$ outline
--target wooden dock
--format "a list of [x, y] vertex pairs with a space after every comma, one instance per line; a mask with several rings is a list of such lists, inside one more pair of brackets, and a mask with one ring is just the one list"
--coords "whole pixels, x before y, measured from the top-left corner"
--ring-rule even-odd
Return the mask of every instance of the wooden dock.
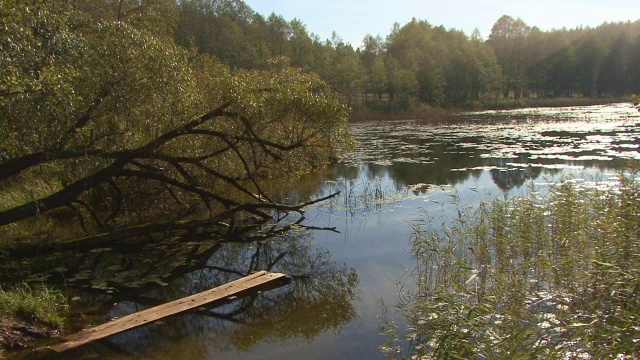
[[212, 289], [174, 301], [138, 312], [123, 317], [98, 326], [85, 329], [75, 334], [65, 337], [65, 342], [51, 347], [52, 351], [62, 352], [102, 338], [151, 323], [160, 319], [203, 306], [207, 304], [234, 296], [239, 296], [265, 286], [273, 286], [278, 287], [288, 283], [290, 279], [287, 275], [279, 273], [270, 273], [266, 271], [261, 271]]

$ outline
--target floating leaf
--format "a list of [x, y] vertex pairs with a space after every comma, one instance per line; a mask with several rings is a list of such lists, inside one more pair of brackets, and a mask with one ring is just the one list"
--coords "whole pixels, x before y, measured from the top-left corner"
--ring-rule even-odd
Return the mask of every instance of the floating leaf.
[[113, 250], [113, 248], [98, 248], [94, 249], [89, 250], [91, 251], [89, 252], [94, 253], [108, 252]]

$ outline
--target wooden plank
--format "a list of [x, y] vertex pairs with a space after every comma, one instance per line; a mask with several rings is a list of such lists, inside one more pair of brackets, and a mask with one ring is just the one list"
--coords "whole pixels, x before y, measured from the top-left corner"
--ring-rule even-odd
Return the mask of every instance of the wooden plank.
[[270, 273], [266, 271], [261, 271], [212, 289], [161, 305], [128, 315], [101, 325], [86, 329], [72, 335], [65, 337], [66, 342], [50, 347], [58, 353], [102, 338], [147, 324], [160, 319], [202, 306], [206, 304], [250, 291], [268, 284], [281, 286], [289, 281], [289, 276], [279, 273]]

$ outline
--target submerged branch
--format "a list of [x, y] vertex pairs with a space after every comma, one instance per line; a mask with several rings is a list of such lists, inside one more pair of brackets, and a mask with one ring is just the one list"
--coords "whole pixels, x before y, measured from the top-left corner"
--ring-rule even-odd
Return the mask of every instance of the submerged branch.
[[[70, 241], [50, 242], [39, 244], [20, 244], [4, 248], [3, 251], [12, 256], [25, 256], [35, 253], [42, 254], [72, 250], [83, 251], [104, 247], [108, 247], [134, 238], [177, 231], [192, 235], [188, 240], [198, 240], [198, 238], [218, 238], [221, 243], [234, 242], [249, 242], [287, 232], [295, 227], [309, 229], [335, 231], [335, 228], [325, 228], [305, 226], [300, 224], [305, 217], [301, 217], [294, 224], [286, 225], [266, 231], [266, 233], [249, 236], [244, 235], [256, 229], [256, 221], [265, 221], [272, 217], [258, 210], [268, 210], [284, 212], [295, 212], [303, 214], [305, 207], [324, 201], [338, 195], [336, 193], [325, 197], [295, 205], [263, 204], [241, 204], [227, 210], [209, 219], [204, 219], [181, 221], [169, 221], [131, 226], [81, 238]], [[233, 219], [243, 212], [258, 214], [265, 220], [252, 219], [232, 229], [224, 220]], [[147, 238], [145, 242], [152, 242], [154, 238]], [[240, 235], [244, 236], [243, 240], [238, 239]]]

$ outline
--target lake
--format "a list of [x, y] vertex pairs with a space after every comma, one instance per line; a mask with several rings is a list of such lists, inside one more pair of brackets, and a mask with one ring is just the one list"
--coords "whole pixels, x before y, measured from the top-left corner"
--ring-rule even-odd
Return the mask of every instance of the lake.
[[[640, 159], [640, 114], [628, 103], [599, 106], [528, 109], [461, 113], [442, 123], [415, 120], [363, 122], [350, 125], [355, 148], [341, 155], [340, 162], [331, 169], [304, 179], [296, 191], [280, 191], [284, 201], [303, 201], [340, 191], [339, 195], [307, 211], [303, 225], [265, 241], [205, 248], [201, 244], [168, 242], [143, 249], [101, 249], [57, 265], [59, 274], [74, 266], [75, 275], [64, 281], [79, 291], [72, 303], [84, 312], [75, 319], [77, 328], [138, 310], [224, 283], [252, 270], [280, 271], [294, 276], [294, 281], [284, 288], [268, 291], [213, 309], [203, 309], [124, 333], [68, 353], [74, 358], [143, 359], [363, 359], [380, 358], [379, 346], [389, 340], [380, 334], [384, 323], [403, 325], [394, 307], [411, 285], [415, 260], [408, 251], [415, 221], [429, 217], [445, 224], [460, 206], [472, 208], [503, 193], [518, 194], [530, 189], [545, 189], [560, 181], [571, 181], [588, 186], [606, 186], [628, 159]], [[121, 278], [127, 291], [119, 289], [117, 300], [113, 300], [109, 279]], [[47, 276], [59, 276], [53, 267]]]

